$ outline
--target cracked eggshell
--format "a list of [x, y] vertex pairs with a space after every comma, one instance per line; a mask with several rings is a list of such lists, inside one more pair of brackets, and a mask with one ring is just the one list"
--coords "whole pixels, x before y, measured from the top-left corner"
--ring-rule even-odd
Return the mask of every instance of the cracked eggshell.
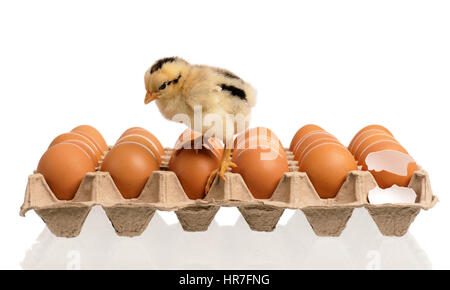
[[56, 197], [61, 200], [69, 200], [73, 199], [85, 175], [89, 172], [94, 172], [95, 168], [89, 155], [79, 146], [73, 143], [60, 143], [52, 146], [44, 153], [40, 160], [36, 171], [44, 176], [45, 180]]
[[369, 145], [362, 153], [358, 164], [362, 166], [362, 170], [370, 171], [376, 180], [379, 187], [384, 189], [396, 185], [403, 187], [409, 186], [408, 185], [414, 172], [419, 169], [416, 163], [404, 148], [397, 142], [389, 140], [382, 140]]

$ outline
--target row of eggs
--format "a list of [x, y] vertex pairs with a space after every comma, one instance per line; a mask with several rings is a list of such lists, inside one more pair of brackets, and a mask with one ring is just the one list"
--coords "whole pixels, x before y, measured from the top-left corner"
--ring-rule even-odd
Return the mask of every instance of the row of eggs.
[[[63, 200], [72, 199], [86, 173], [98, 170], [109, 172], [119, 190], [124, 198], [137, 198], [154, 170], [160, 170], [164, 148], [155, 136], [145, 129], [137, 127], [126, 130], [110, 150], [101, 134], [91, 126], [83, 125], [75, 128], [70, 132], [59, 135], [51, 143], [39, 162], [37, 172], [42, 174], [57, 198]], [[393, 185], [407, 186], [414, 171], [418, 169], [414, 161], [386, 128], [378, 125], [367, 126], [357, 133], [348, 147], [341, 144], [337, 138], [316, 125], [306, 125], [298, 130], [292, 140], [289, 148], [298, 164], [299, 171], [306, 172], [321, 199], [335, 197], [350, 171], [360, 168], [371, 172], [381, 188], [387, 188]], [[262, 199], [270, 198], [282, 177], [288, 170], [288, 159], [279, 139], [273, 132], [266, 128], [250, 128], [236, 137], [231, 161], [237, 165], [231, 171], [241, 175], [254, 197]], [[204, 198], [205, 194], [205, 187], [212, 171], [218, 168], [224, 151], [222, 142], [214, 138], [204, 138], [200, 134], [187, 129], [178, 139], [169, 161], [169, 170], [175, 173], [188, 197], [192, 199]]]

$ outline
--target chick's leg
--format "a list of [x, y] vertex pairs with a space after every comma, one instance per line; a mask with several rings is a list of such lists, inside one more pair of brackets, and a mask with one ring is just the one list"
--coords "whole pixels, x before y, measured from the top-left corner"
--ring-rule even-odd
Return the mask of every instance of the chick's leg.
[[205, 193], [208, 193], [212, 184], [213, 181], [217, 174], [224, 180], [225, 180], [225, 174], [227, 171], [229, 167], [236, 167], [237, 165], [230, 160], [231, 156], [231, 149], [225, 148], [220, 164], [218, 168], [212, 171], [208, 179], [205, 189]]

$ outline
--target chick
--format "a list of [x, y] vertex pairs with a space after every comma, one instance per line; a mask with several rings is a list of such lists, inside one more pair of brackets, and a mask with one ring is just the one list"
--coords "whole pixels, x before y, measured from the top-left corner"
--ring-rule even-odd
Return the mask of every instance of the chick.
[[[205, 125], [205, 116], [213, 114], [222, 121], [222, 132], [214, 134], [216, 138], [221, 138], [225, 145], [225, 150], [219, 168], [212, 172], [205, 189], [208, 193], [211, 184], [217, 174], [225, 180], [225, 173], [229, 167], [237, 166], [230, 161], [231, 149], [233, 136], [247, 129], [249, 124], [248, 119], [252, 108], [256, 103], [256, 92], [251, 86], [236, 75], [224, 69], [201, 65], [193, 65], [178, 57], [168, 57], [157, 60], [145, 73], [145, 86], [146, 90], [145, 105], [155, 100], [162, 115], [172, 121], [176, 115], [183, 114], [189, 117], [188, 126], [196, 131], [194, 124], [196, 108], [201, 108], [202, 124], [201, 133], [207, 135], [215, 124], [211, 122]], [[229, 126], [230, 115], [234, 117], [232, 126]]]

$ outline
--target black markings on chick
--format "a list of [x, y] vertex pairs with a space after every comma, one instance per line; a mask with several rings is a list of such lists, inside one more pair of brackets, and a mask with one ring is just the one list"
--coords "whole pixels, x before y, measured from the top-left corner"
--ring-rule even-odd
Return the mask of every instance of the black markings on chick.
[[243, 100], [246, 100], [246, 93], [241, 89], [231, 85], [222, 84], [218, 85], [224, 90], [228, 91], [232, 94], [231, 95], [238, 97]]
[[215, 71], [220, 74], [221, 74], [226, 77], [228, 78], [235, 79], [241, 79], [236, 75], [234, 74], [229, 71], [223, 69], [217, 68], [215, 68]]
[[163, 58], [159, 60], [152, 66], [150, 70], [150, 74], [151, 74], [157, 71], [162, 68], [162, 66], [166, 63], [174, 62], [177, 58], [175, 57], [166, 57], [168, 58]]

